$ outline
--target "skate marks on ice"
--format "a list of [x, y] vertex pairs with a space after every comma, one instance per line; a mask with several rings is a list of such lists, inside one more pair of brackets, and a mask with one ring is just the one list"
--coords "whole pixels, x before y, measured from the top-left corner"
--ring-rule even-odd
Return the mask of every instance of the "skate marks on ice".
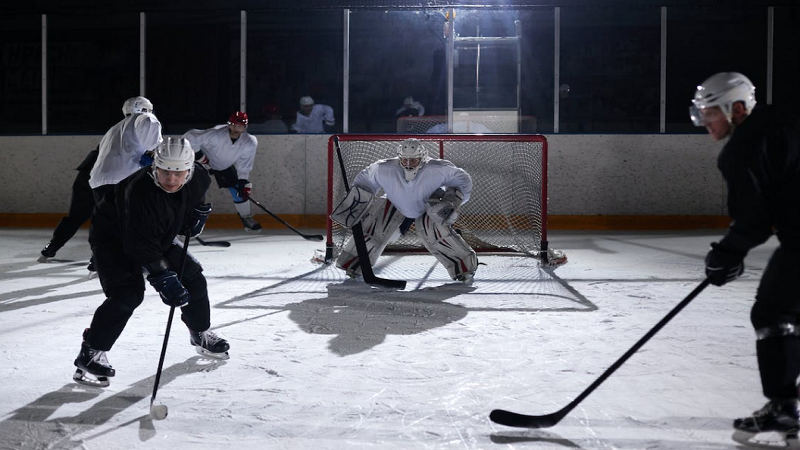
[[[104, 389], [86, 386], [76, 383], [69, 383], [58, 389], [45, 394], [33, 401], [13, 411], [0, 422], [0, 434], [4, 448], [22, 449], [27, 448], [85, 448], [85, 444], [98, 437], [135, 424], [139, 426], [139, 439], [146, 442], [157, 434], [149, 414], [148, 403], [154, 380], [154, 375], [140, 380], [123, 390], [115, 392], [113, 380], [110, 388]], [[210, 372], [223, 365], [224, 361], [211, 361], [200, 356], [193, 357], [164, 369], [160, 382], [162, 387], [182, 376], [200, 372]], [[129, 414], [128, 408], [141, 409], [141, 416], [99, 433], [89, 434], [94, 430], [109, 422], [119, 414]], [[164, 397], [169, 398], [169, 394], [164, 390]]]

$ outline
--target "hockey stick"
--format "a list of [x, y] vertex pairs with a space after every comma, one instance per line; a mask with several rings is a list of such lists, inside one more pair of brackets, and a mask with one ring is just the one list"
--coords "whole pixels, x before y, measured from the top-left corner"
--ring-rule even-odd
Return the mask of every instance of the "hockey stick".
[[201, 245], [206, 246], [228, 247], [230, 247], [231, 243], [227, 241], [206, 241], [201, 238], [197, 235], [195, 238]]
[[261, 209], [268, 214], [291, 230], [300, 236], [307, 240], [317, 241], [321, 241], [324, 239], [322, 235], [311, 235], [305, 234], [296, 229], [288, 223], [275, 214], [270, 211], [260, 203], [251, 197], [247, 198]]
[[[373, 285], [378, 285], [391, 288], [405, 289], [406, 281], [402, 280], [391, 280], [378, 277], [374, 274], [369, 257], [369, 252], [366, 245], [361, 222], [359, 222], [351, 227], [363, 278], [366, 283]], [[350, 191], [346, 170], [340, 148], [338, 137], [334, 135], [333, 138], [342, 175], [344, 185], [346, 192]]]
[[647, 333], [585, 390], [566, 406], [557, 412], [545, 415], [528, 415], [497, 409], [490, 412], [490, 419], [496, 423], [512, 427], [537, 428], [547, 428], [555, 425], [562, 419], [626, 361], [701, 292], [709, 285], [711, 281], [707, 278], [676, 306]]
[[[162, 371], [170, 332], [176, 306], [170, 306], [169, 314], [157, 370], [155, 377], [153, 391], [150, 403], [150, 416], [158, 420], [162, 420], [167, 417], [168, 411], [165, 405], [154, 405]], [[188, 248], [190, 240], [189, 234], [187, 231], [183, 247], [180, 264], [178, 279], [182, 281], [183, 274], [188, 253]]]

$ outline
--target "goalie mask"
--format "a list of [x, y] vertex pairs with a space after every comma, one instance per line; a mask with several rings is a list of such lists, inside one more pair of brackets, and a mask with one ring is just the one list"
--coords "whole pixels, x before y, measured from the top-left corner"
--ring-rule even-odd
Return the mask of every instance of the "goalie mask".
[[181, 138], [176, 138], [168, 137], [155, 151], [154, 160], [150, 174], [156, 185], [166, 192], [170, 193], [174, 193], [180, 190], [191, 178], [193, 174], [195, 154], [188, 140]]
[[417, 139], [406, 139], [399, 144], [398, 151], [399, 164], [403, 168], [406, 181], [412, 181], [418, 172], [429, 159], [428, 155], [423, 146], [421, 141]]
[[728, 122], [731, 123], [732, 117], [733, 104], [737, 102], [743, 102], [746, 112], [749, 113], [756, 106], [755, 88], [751, 81], [741, 73], [731, 72], [721, 72], [710, 77], [697, 87], [690, 109], [690, 116], [695, 126], [704, 126], [707, 120], [706, 115], [703, 110], [709, 108], [718, 107], [726, 117]]
[[132, 114], [153, 113], [153, 104], [146, 98], [141, 96], [137, 96], [127, 100], [126, 103], [128, 104], [129, 110], [126, 112], [123, 106], [123, 112], [127, 114]]

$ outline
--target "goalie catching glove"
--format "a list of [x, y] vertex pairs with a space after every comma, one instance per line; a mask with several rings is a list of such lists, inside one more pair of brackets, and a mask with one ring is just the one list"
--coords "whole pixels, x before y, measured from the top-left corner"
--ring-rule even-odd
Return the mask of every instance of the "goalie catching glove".
[[331, 220], [344, 227], [350, 228], [361, 221], [367, 213], [375, 198], [373, 194], [367, 190], [358, 186], [354, 186], [345, 197], [334, 209], [330, 216]]
[[426, 214], [437, 224], [448, 226], [456, 222], [463, 199], [463, 194], [457, 189], [449, 186], [446, 190], [439, 188], [431, 195], [427, 201], [428, 204]]

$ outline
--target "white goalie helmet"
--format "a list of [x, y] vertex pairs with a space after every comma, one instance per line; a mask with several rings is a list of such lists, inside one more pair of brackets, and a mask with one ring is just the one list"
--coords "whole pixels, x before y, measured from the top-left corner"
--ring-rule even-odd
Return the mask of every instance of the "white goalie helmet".
[[400, 166], [404, 169], [404, 173], [406, 181], [412, 181], [418, 172], [429, 159], [427, 152], [419, 139], [412, 138], [400, 142], [397, 152]]
[[718, 106], [725, 115], [728, 121], [731, 122], [733, 103], [742, 102], [748, 114], [756, 106], [755, 88], [751, 81], [741, 73], [733, 72], [721, 72], [710, 77], [697, 87], [690, 109], [690, 116], [695, 126], [704, 126], [705, 122], [702, 109]]
[[[150, 100], [146, 98], [141, 96], [137, 96], [130, 99], [125, 103], [129, 103], [129, 114], [153, 113], [153, 105]], [[125, 110], [123, 106], [123, 113]]]
[[155, 151], [151, 174], [155, 184], [167, 192], [176, 192], [164, 188], [160, 183], [155, 169], [160, 169], [170, 171], [180, 171], [189, 170], [183, 183], [185, 185], [192, 177], [194, 170], [195, 153], [187, 139], [169, 137], [163, 141]]

